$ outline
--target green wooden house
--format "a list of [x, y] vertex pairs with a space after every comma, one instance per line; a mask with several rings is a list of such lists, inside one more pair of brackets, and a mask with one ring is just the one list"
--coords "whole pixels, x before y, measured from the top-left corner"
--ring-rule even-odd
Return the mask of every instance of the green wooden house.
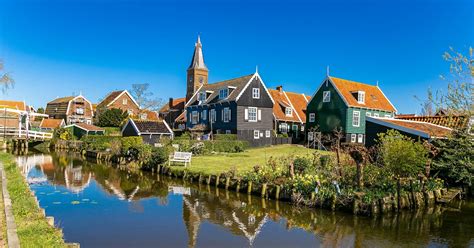
[[366, 123], [366, 116], [376, 117], [393, 118], [397, 110], [377, 85], [371, 85], [347, 80], [329, 76], [327, 76], [323, 81], [318, 89], [314, 94], [308, 104], [306, 114], [306, 130], [312, 131], [316, 128], [322, 133], [332, 133], [337, 127], [341, 127], [345, 135], [345, 142], [358, 143], [365, 143]]

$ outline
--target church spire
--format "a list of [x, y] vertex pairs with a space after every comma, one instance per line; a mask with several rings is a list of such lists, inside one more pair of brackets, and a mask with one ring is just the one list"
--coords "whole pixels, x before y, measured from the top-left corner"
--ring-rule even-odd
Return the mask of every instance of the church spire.
[[195, 47], [194, 52], [190, 66], [189, 65], [188, 70], [193, 69], [197, 69], [208, 70], [206, 64], [205, 66], [204, 59], [202, 49], [202, 45], [200, 40], [200, 36], [198, 34], [197, 42], [195, 43]]

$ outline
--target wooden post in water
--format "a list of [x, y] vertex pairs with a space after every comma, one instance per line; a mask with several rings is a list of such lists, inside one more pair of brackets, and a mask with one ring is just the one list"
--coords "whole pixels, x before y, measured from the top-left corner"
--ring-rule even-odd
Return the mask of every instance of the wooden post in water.
[[210, 174], [207, 180], [207, 185], [210, 185], [211, 180], [211, 176]]
[[252, 190], [252, 181], [249, 181], [248, 184], [248, 188], [247, 193], [250, 194], [251, 194]]
[[240, 182], [241, 184], [240, 178], [237, 182], [236, 190], [237, 194], [240, 190]]
[[401, 187], [401, 179], [399, 178], [397, 178], [397, 203], [398, 211], [400, 211], [401, 207], [400, 195]]
[[230, 177], [226, 177], [226, 180], [225, 189], [228, 190], [230, 182]]
[[261, 196], [263, 198], [265, 198], [266, 194], [267, 187], [267, 183], [265, 183], [262, 185]]
[[199, 184], [203, 183], [202, 182], [202, 174], [199, 174], [198, 181]]
[[277, 185], [276, 187], [275, 200], [279, 200], [280, 192], [280, 185]]
[[218, 187], [220, 178], [219, 174], [218, 176], [217, 174], [216, 179], [215, 186]]

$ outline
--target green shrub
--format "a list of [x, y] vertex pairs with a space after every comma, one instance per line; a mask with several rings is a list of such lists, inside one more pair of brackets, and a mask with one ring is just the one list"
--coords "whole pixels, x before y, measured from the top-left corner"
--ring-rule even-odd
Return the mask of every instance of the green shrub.
[[304, 157], [296, 157], [293, 163], [295, 173], [298, 174], [302, 174], [308, 170], [311, 169], [312, 165], [312, 161], [308, 158]]
[[98, 119], [96, 124], [101, 127], [120, 127], [121, 124], [128, 118], [128, 114], [127, 112], [120, 109], [112, 108], [114, 109], [109, 109], [105, 110], [99, 114]]
[[53, 139], [58, 140], [73, 140], [74, 138], [74, 136], [71, 130], [72, 129], [64, 128], [58, 128], [60, 129], [56, 129], [53, 134]]
[[125, 155], [126, 155], [128, 151], [132, 148], [141, 147], [139, 146], [143, 145], [143, 141], [141, 137], [139, 136], [131, 136], [127, 137], [121, 137], [122, 149], [122, 154]]
[[116, 143], [120, 141], [121, 137], [112, 136], [92, 135], [86, 135], [88, 136], [83, 136], [81, 139], [83, 142], [84, 149], [88, 150], [99, 151], [104, 151], [112, 148], [112, 144], [113, 142], [115, 147]]
[[248, 142], [244, 141], [234, 140], [219, 140], [207, 141], [185, 140], [174, 140], [173, 143], [179, 145], [179, 150], [185, 152], [193, 152], [193, 154], [208, 154], [213, 152], [232, 153], [236, 153], [245, 151], [249, 146]]
[[215, 134], [214, 136], [214, 140], [220, 140], [233, 141], [237, 140], [237, 135], [235, 134]]
[[167, 162], [169, 158], [169, 151], [167, 147], [152, 147], [151, 150], [151, 155], [149, 159], [142, 167], [143, 170], [148, 170], [157, 169], [157, 166], [163, 164]]

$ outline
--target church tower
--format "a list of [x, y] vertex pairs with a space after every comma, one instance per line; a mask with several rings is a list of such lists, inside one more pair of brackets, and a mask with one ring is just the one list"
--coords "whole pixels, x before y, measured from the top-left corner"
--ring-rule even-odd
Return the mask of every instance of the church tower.
[[187, 82], [186, 101], [188, 101], [199, 87], [204, 84], [208, 84], [208, 70], [205, 64], [202, 50], [202, 46], [199, 35], [195, 46], [194, 52], [191, 63], [187, 70]]

